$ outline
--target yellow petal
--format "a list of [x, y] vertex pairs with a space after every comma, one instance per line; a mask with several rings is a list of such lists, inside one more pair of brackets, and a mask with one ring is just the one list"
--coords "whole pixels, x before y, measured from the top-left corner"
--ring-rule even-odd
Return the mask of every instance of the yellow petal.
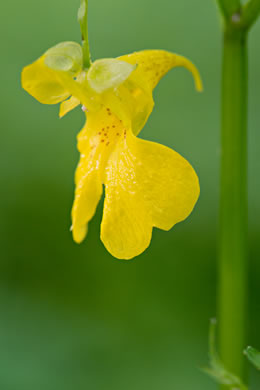
[[[148, 91], [143, 87], [144, 81], [140, 80], [134, 75], [121, 85], [115, 93], [118, 93], [119, 101], [123, 101], [125, 111], [129, 119], [131, 119], [130, 125], [124, 121], [127, 127], [131, 127], [134, 134], [137, 135], [141, 131], [150, 115], [153, 109], [154, 103], [152, 95], [152, 91]], [[117, 107], [113, 109], [117, 111]]]
[[124, 138], [125, 134], [125, 129], [121, 121], [113, 115], [109, 108], [107, 107], [97, 112], [89, 112], [86, 124], [78, 135], [78, 149], [80, 153], [80, 161], [76, 170], [75, 179], [76, 188], [75, 193], [75, 198], [72, 210], [72, 225], [73, 237], [76, 242], [80, 242], [85, 238], [87, 224], [94, 214], [97, 205], [102, 193], [102, 184], [104, 180], [104, 172], [107, 161], [119, 139]]
[[100, 104], [98, 95], [89, 91], [89, 88], [87, 84], [82, 82], [83, 72], [78, 75], [77, 80], [74, 80], [73, 75], [68, 72], [51, 69], [44, 62], [44, 55], [32, 64], [25, 67], [22, 72], [22, 87], [35, 98], [42, 103], [47, 104], [55, 104], [61, 102], [70, 96], [74, 96], [74, 99], [64, 105], [61, 109], [62, 114], [65, 115], [67, 108], [72, 109], [72, 102], [75, 108], [76, 98], [82, 104], [94, 111], [99, 109]]
[[175, 151], [163, 145], [156, 143], [140, 139], [133, 136], [128, 136], [128, 146], [136, 160], [135, 167], [136, 177], [139, 184], [139, 189], [144, 198], [150, 213], [152, 216], [153, 226], [157, 227], [164, 230], [169, 230], [177, 223], [187, 218], [193, 209], [199, 196], [200, 191], [198, 178], [194, 170], [188, 161]]
[[98, 164], [95, 164], [96, 160], [92, 160], [86, 155], [81, 155], [80, 162], [77, 169], [76, 178], [76, 185], [75, 196], [72, 211], [72, 225], [73, 239], [79, 244], [85, 237], [87, 233], [87, 225], [94, 215], [96, 210], [96, 208], [102, 194], [102, 183], [100, 177]]
[[97, 133], [98, 129], [95, 122], [96, 118], [94, 114], [94, 122], [92, 114], [78, 135], [78, 149], [80, 152], [80, 159], [75, 176], [75, 183], [76, 185], [74, 202], [72, 209], [72, 227], [73, 239], [79, 244], [85, 237], [87, 233], [87, 225], [94, 215], [96, 210], [96, 208], [102, 194], [102, 182], [101, 178], [102, 172], [101, 166], [102, 154], [99, 150], [99, 147], [103, 147], [103, 142], [97, 143], [97, 138], [100, 138]]
[[22, 72], [22, 87], [37, 100], [44, 104], [55, 104], [60, 102], [67, 98], [70, 94], [57, 77], [57, 72], [47, 67], [44, 63], [44, 58], [42, 55], [38, 60], [31, 64], [25, 67]]
[[108, 251], [115, 257], [122, 259], [129, 259], [138, 255], [144, 251], [150, 243], [153, 226], [166, 230], [170, 229], [173, 225], [185, 219], [191, 212], [199, 196], [199, 185], [197, 175], [189, 163], [176, 152], [162, 145], [142, 140], [127, 132], [127, 138], [120, 142], [108, 162], [105, 181], [106, 193], [101, 231], [101, 238]]
[[60, 105], [59, 115], [61, 119], [61, 117], [62, 117], [72, 110], [77, 107], [80, 103], [79, 99], [73, 96], [72, 96], [67, 100], [63, 101]]
[[162, 50], [143, 50], [145, 51], [135, 52], [131, 54], [119, 57], [119, 59], [127, 62], [131, 64], [137, 64], [138, 66], [133, 75], [133, 77], [144, 78], [147, 82], [149, 87], [153, 89], [164, 75], [171, 69], [174, 67], [184, 67], [189, 70], [192, 74], [194, 78], [195, 84], [198, 91], [202, 91], [202, 85], [199, 73], [196, 67], [189, 60], [182, 56], [175, 54]]
[[130, 259], [140, 254], [149, 246], [152, 235], [152, 222], [151, 217], [147, 211], [136, 182], [134, 164], [130, 151], [122, 146], [117, 148], [109, 163], [106, 171], [105, 190], [105, 198], [103, 216], [101, 227], [101, 238], [107, 250], [115, 257], [121, 259]]
[[[71, 96], [71, 97], [60, 104], [60, 108], [59, 113], [60, 118], [62, 117], [75, 108], [80, 104], [80, 99], [74, 96]], [[76, 78], [76, 82], [80, 84], [83, 84], [85, 80], [86, 73], [83, 71], [81, 71]]]
[[70, 93], [68, 94], [73, 96], [80, 101], [80, 103], [90, 110], [96, 112], [100, 109], [101, 105], [101, 100], [100, 96], [96, 93], [90, 90], [89, 84], [83, 82], [79, 82], [72, 77], [72, 75], [67, 72], [59, 71], [55, 71], [56, 76], [59, 81], [67, 90]]

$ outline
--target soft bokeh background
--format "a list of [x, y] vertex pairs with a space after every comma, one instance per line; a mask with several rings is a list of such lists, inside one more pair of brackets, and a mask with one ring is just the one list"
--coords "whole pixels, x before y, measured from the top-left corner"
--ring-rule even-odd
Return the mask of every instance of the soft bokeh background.
[[[80, 36], [76, 16], [79, 1], [65, 0], [14, 0], [1, 2], [1, 129], [0, 178], [1, 182], [0, 337], [0, 389], [5, 390], [102, 390], [215, 389], [216, 385], [199, 370], [207, 364], [207, 345], [208, 319], [216, 314], [216, 269], [220, 142], [219, 138], [220, 60], [220, 23], [214, 0], [159, 0], [130, 0], [89, 0], [89, 24], [92, 58], [111, 57], [146, 48], [164, 48], [184, 55], [193, 60], [201, 72], [205, 87], [203, 95], [195, 92], [190, 74], [183, 69], [172, 70], [162, 81], [155, 92], [156, 107], [141, 136], [170, 146], [186, 157], [197, 170], [201, 183], [201, 197], [191, 217], [167, 233], [155, 229], [149, 249], [136, 259], [127, 262], [114, 259], [107, 253], [99, 239], [102, 204], [90, 225], [89, 236], [80, 247], [73, 242], [69, 230], [74, 187], [73, 177], [78, 158], [76, 135], [83, 123], [83, 114], [79, 108], [61, 120], [57, 117], [58, 107], [41, 105], [20, 88], [20, 74], [22, 67], [36, 59], [43, 51], [61, 41], [72, 40], [79, 41]], [[259, 159], [260, 127], [259, 101], [260, 95], [260, 21], [250, 34], [249, 183], [250, 260], [250, 344], [260, 348], [260, 203]], [[259, 389], [260, 376], [252, 369], [252, 389]]]

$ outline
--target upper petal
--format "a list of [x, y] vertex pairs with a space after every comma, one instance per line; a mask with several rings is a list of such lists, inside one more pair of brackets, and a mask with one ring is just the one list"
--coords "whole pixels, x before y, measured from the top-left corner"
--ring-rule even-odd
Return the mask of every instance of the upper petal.
[[31, 95], [40, 102], [44, 104], [55, 104], [60, 102], [67, 98], [70, 94], [64, 86], [57, 77], [57, 72], [51, 69], [45, 65], [43, 56], [38, 59], [38, 60], [31, 64], [25, 67], [22, 71], [22, 87]]
[[197, 89], [201, 90], [202, 86], [198, 70], [196, 68], [189, 60], [184, 57], [162, 50], [146, 50], [119, 57], [120, 60], [133, 64], [138, 64], [137, 68], [132, 73], [127, 80], [114, 91], [120, 101], [124, 101], [125, 110], [128, 109], [128, 117], [131, 118], [131, 127], [134, 134], [137, 135], [142, 129], [152, 111], [154, 105], [152, 91], [162, 77], [171, 69], [178, 66], [183, 66], [191, 72], [194, 78]]
[[139, 64], [135, 72], [134, 71], [134, 76], [140, 79], [145, 79], [147, 83], [149, 88], [153, 89], [164, 75], [171, 69], [174, 67], [184, 67], [188, 69], [192, 74], [195, 82], [196, 87], [200, 92], [202, 89], [202, 85], [199, 73], [196, 67], [189, 60], [184, 57], [167, 51], [161, 50], [145, 50], [143, 51], [135, 52], [131, 54], [119, 57], [119, 59], [127, 62], [133, 64]]
[[25, 90], [42, 103], [49, 104], [55, 104], [63, 101], [72, 95], [73, 99], [65, 103], [61, 108], [61, 116], [76, 106], [78, 102], [95, 111], [100, 107], [101, 103], [100, 97], [90, 89], [89, 85], [85, 81], [85, 72], [82, 70], [80, 57], [81, 49], [80, 45], [74, 42], [63, 42], [50, 49], [37, 60], [33, 63], [25, 67], [22, 72], [22, 86]]

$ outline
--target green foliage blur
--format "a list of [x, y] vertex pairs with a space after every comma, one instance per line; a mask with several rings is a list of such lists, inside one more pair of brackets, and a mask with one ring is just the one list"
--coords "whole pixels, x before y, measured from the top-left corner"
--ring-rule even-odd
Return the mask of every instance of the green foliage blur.
[[[80, 107], [60, 121], [57, 106], [42, 106], [20, 87], [20, 74], [22, 67], [33, 61], [50, 47], [62, 41], [81, 41], [77, 15], [79, 1], [65, 0], [15, 0], [0, 2], [1, 17], [1, 151], [0, 156], [1, 204], [0, 301], [0, 390], [147, 390], [209, 390], [217, 387], [199, 368], [206, 365], [209, 318], [216, 315], [217, 252], [220, 144], [219, 132], [221, 48], [220, 20], [214, 0], [159, 0], [130, 0], [89, 0], [89, 30], [92, 59], [113, 57], [143, 49], [166, 49], [186, 56], [199, 66], [205, 89], [202, 95], [195, 91], [191, 75], [184, 69], [173, 69], [161, 82], [155, 92], [155, 109], [140, 136], [170, 146], [188, 159], [199, 174], [201, 185], [201, 196], [192, 216], [168, 232], [154, 230], [152, 243], [145, 253], [131, 261], [116, 260], [106, 251], [99, 239], [102, 203], [91, 223], [87, 239], [80, 245], [73, 243], [70, 231], [70, 213], [74, 189], [74, 173], [78, 158], [76, 135], [85, 121]], [[259, 101], [260, 97], [260, 21], [250, 33], [249, 70], [249, 147], [250, 327], [248, 343], [260, 349], [260, 203], [259, 159], [260, 129]], [[260, 374], [252, 369], [252, 390], [260, 389]]]

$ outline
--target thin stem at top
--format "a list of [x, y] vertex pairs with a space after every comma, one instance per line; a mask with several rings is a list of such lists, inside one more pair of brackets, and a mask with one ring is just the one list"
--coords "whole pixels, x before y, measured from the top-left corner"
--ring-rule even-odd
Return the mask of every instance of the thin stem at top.
[[83, 65], [84, 69], [88, 69], [90, 67], [91, 63], [91, 59], [89, 46], [88, 29], [88, 0], [81, 0], [80, 6], [78, 12], [78, 20], [80, 24], [81, 33], [82, 39], [83, 59]]

